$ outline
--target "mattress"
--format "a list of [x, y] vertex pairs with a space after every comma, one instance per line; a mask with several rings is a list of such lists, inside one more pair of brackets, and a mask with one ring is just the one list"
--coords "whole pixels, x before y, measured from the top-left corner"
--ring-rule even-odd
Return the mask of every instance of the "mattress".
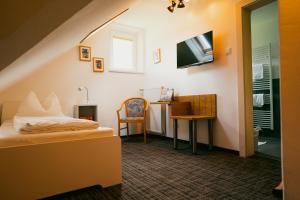
[[0, 148], [5, 148], [9, 147], [22, 146], [38, 144], [46, 143], [50, 143], [63, 141], [76, 140], [89, 139], [94, 138], [109, 137], [113, 136], [113, 129], [104, 127], [100, 127], [96, 129], [92, 130], [71, 131], [59, 132], [48, 133], [32, 134], [21, 134], [14, 128], [12, 120], [5, 120], [0, 127]]
[[13, 122], [14, 128], [18, 131], [23, 134], [36, 134], [54, 132], [74, 131], [87, 130], [91, 130], [96, 129], [99, 127], [99, 123], [94, 121], [82, 119], [78, 119], [70, 117], [64, 116], [49, 116], [37, 117], [19, 116], [15, 116]]

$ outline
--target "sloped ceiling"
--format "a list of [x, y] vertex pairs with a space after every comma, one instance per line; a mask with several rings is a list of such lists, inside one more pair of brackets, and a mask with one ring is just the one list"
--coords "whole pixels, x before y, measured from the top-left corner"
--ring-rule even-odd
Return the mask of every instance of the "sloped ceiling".
[[[8, 31], [1, 32], [0, 45], [0, 62], [4, 61], [3, 54], [7, 56], [11, 53], [16, 55], [13, 49], [19, 52], [19, 57], [6, 67], [1, 67], [3, 68], [0, 72], [0, 92], [6, 88], [14, 84], [43, 65], [67, 51], [75, 46], [79, 45], [79, 41], [86, 36], [89, 32], [131, 6], [131, 4], [136, 0], [93, 0], [92, 2], [77, 12], [69, 19], [63, 23], [49, 34], [45, 33], [51, 29], [49, 29], [36, 37], [40, 39], [30, 37], [30, 31], [27, 32], [16, 37], [16, 41], [5, 39], [11, 42], [5, 42], [1, 37], [9, 38], [17, 32], [13, 30], [19, 29], [17, 25], [11, 25]], [[34, 40], [30, 42], [32, 49], [28, 46], [21, 51], [18, 50], [18, 42], [27, 40]], [[71, 6], [73, 4], [78, 1], [87, 2], [87, 0], [45, 0], [49, 2], [56, 2], [58, 5], [65, 1]], [[60, 11], [49, 10], [46, 12], [54, 12], [57, 16], [61, 12], [68, 12], [63, 9], [57, 9]], [[42, 29], [38, 25], [33, 25], [31, 30]], [[20, 19], [15, 23], [23, 26], [24, 22]], [[26, 16], [35, 16], [32, 18], [38, 18], [33, 13], [29, 14], [27, 12]], [[51, 20], [49, 15], [48, 17], [44, 18], [44, 23], [47, 23], [47, 18], [50, 22]], [[46, 5], [42, 4], [38, 4], [38, 9]], [[67, 9], [67, 5], [65, 4], [64, 8]], [[12, 50], [8, 50], [11, 46]], [[57, 21], [64, 21], [61, 19]], [[47, 36], [42, 36], [44, 34]]]
[[19, 0], [10, 0], [1, 2], [0, 13], [0, 23], [1, 27], [0, 32], [0, 70], [4, 69], [8, 65], [32, 47], [52, 31], [93, 0], [25, 0], [27, 1]]

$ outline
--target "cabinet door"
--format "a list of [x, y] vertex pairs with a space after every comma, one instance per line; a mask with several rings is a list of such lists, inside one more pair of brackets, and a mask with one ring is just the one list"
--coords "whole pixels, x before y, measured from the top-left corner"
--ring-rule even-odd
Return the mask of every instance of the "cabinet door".
[[86, 119], [90, 120], [97, 121], [97, 106], [78, 106], [77, 112], [79, 113], [76, 115], [74, 115], [81, 119]]

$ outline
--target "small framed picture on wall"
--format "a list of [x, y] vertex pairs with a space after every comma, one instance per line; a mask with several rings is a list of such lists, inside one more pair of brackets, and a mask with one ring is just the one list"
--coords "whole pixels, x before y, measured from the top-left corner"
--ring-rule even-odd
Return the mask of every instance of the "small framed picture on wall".
[[79, 46], [79, 50], [80, 58], [81, 61], [91, 61], [91, 47], [85, 46]]
[[154, 65], [155, 64], [157, 64], [161, 62], [161, 49], [159, 48], [157, 49], [153, 52]]
[[93, 71], [96, 72], [104, 72], [104, 60], [103, 58], [93, 57]]

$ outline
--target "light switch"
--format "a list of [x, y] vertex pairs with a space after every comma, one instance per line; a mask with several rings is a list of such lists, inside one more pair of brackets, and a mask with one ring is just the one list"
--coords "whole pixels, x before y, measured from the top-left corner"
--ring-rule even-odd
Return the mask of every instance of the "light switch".
[[232, 48], [230, 47], [228, 48], [226, 48], [226, 55], [231, 55], [232, 51]]

